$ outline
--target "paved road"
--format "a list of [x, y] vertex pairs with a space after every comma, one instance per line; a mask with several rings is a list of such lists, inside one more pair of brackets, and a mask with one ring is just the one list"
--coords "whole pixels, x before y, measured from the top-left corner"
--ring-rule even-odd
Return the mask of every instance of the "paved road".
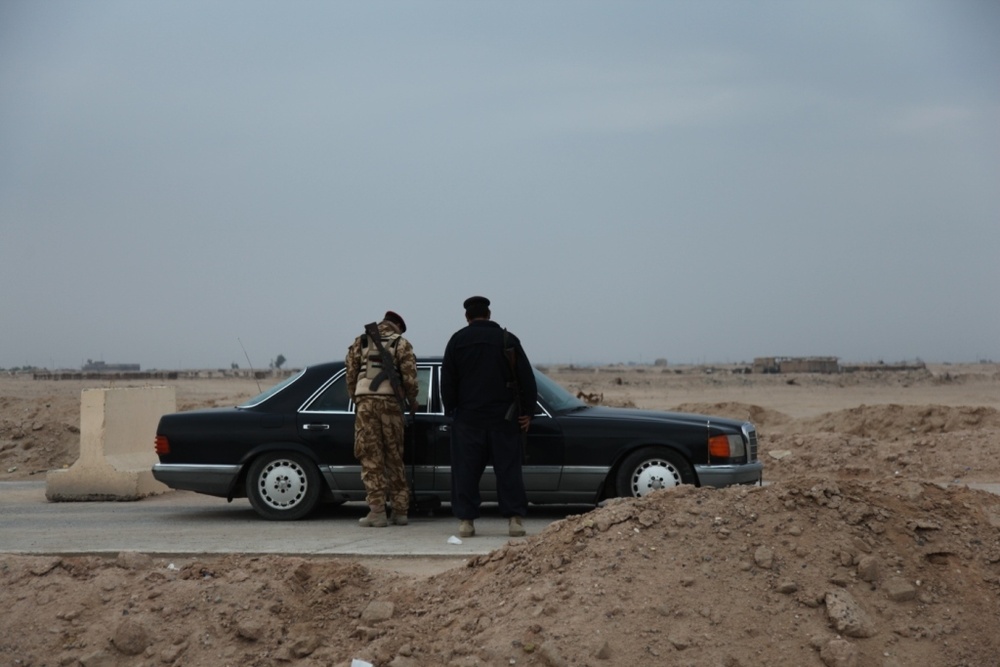
[[[45, 482], [0, 482], [0, 553], [51, 554], [115, 553], [129, 551], [168, 555], [177, 554], [226, 553], [425, 557], [465, 557], [491, 552], [507, 543], [507, 521], [500, 516], [494, 504], [483, 507], [484, 516], [476, 522], [477, 536], [452, 543], [448, 538], [457, 537], [457, 523], [446, 506], [433, 515], [411, 516], [410, 526], [380, 529], [360, 528], [356, 521], [368, 511], [364, 503], [351, 503], [338, 507], [324, 507], [306, 521], [274, 522], [259, 518], [244, 498], [231, 502], [185, 491], [174, 491], [133, 502], [49, 502], [45, 497]], [[532, 507], [524, 526], [530, 535], [540, 532], [553, 521], [591, 509], [585, 506]]]
[[[232, 502], [184, 491], [174, 491], [133, 502], [49, 502], [45, 497], [45, 482], [26, 482], [0, 482], [0, 553], [45, 554], [113, 554], [123, 551], [138, 551], [155, 555], [214, 554], [232, 553], [263, 554], [337, 555], [357, 557], [446, 557], [461, 558], [488, 553], [507, 543], [506, 520], [499, 516], [495, 505], [484, 506], [484, 516], [476, 522], [478, 536], [453, 543], [448, 540], [457, 534], [457, 522], [445, 506], [432, 516], [413, 516], [409, 526], [366, 530], [355, 523], [368, 509], [361, 503], [349, 503], [340, 507], [325, 507], [305, 521], [276, 522], [259, 519], [245, 498]], [[586, 506], [532, 507], [525, 525], [529, 535], [539, 533], [552, 522], [591, 509]], [[1000, 493], [1000, 484], [968, 484], [972, 487]]]

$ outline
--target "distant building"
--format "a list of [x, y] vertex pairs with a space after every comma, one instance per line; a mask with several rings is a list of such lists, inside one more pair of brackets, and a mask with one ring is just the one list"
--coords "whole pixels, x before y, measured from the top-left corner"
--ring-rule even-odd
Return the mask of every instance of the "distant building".
[[82, 371], [93, 372], [136, 372], [140, 371], [140, 364], [108, 364], [103, 361], [93, 361], [88, 359], [86, 364], [82, 366]]
[[758, 357], [754, 359], [753, 368], [753, 373], [839, 373], [840, 369], [837, 357]]

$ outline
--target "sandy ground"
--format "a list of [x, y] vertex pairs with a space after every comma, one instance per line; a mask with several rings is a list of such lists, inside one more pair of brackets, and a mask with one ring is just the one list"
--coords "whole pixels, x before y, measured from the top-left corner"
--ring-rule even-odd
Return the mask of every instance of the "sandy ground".
[[[381, 667], [532, 665], [674, 665], [687, 667], [820, 666], [835, 667], [986, 666], [1000, 663], [1000, 497], [964, 487], [971, 482], [1000, 482], [1000, 365], [930, 365], [926, 371], [777, 375], [744, 374], [731, 367], [551, 367], [544, 370], [574, 392], [609, 405], [656, 409], [677, 409], [750, 419], [758, 425], [767, 486], [718, 490], [683, 487], [638, 501], [621, 501], [554, 523], [543, 531], [446, 571], [402, 570], [340, 559], [233, 556], [164, 560], [132, 552], [107, 558], [0, 555], [0, 665], [349, 665], [355, 657]], [[100, 384], [71, 381], [37, 381], [0, 377], [0, 480], [40, 479], [45, 470], [72, 464], [78, 448], [80, 390]], [[233, 404], [258, 392], [253, 380], [189, 380], [176, 383], [179, 409]]]

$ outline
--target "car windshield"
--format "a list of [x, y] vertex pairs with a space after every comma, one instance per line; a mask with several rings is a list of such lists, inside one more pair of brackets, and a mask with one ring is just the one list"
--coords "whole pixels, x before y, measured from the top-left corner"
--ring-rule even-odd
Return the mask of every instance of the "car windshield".
[[564, 412], [586, 407], [585, 403], [572, 395], [559, 384], [534, 368], [535, 377], [539, 396], [543, 403], [554, 412]]
[[237, 406], [240, 408], [247, 408], [255, 406], [263, 402], [283, 389], [288, 386], [301, 377], [305, 373], [304, 369], [277, 384], [265, 390], [258, 395]]

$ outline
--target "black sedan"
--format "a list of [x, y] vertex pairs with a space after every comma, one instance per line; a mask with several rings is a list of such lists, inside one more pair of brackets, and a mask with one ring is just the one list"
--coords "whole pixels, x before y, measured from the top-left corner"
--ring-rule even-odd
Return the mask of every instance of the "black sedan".
[[[158, 423], [155, 447], [160, 462], [151, 469], [155, 478], [170, 487], [231, 499], [246, 497], [263, 518], [289, 521], [307, 516], [320, 502], [358, 501], [366, 498], [358, 462], [353, 455], [354, 408], [347, 389], [343, 362], [310, 366], [239, 406], [165, 414]], [[537, 408], [526, 438], [523, 473], [529, 501], [536, 504], [596, 504], [609, 497], [642, 495], [681, 484], [716, 487], [760, 483], [762, 476], [754, 424], [729, 419], [689, 414], [588, 406], [536, 369], [538, 392]], [[420, 405], [412, 424], [407, 427], [404, 461], [417, 502], [431, 504], [449, 501], [451, 482], [449, 447], [451, 419], [444, 414], [439, 393], [440, 358], [419, 358]], [[495, 501], [495, 479], [489, 467], [480, 483], [484, 502]]]

